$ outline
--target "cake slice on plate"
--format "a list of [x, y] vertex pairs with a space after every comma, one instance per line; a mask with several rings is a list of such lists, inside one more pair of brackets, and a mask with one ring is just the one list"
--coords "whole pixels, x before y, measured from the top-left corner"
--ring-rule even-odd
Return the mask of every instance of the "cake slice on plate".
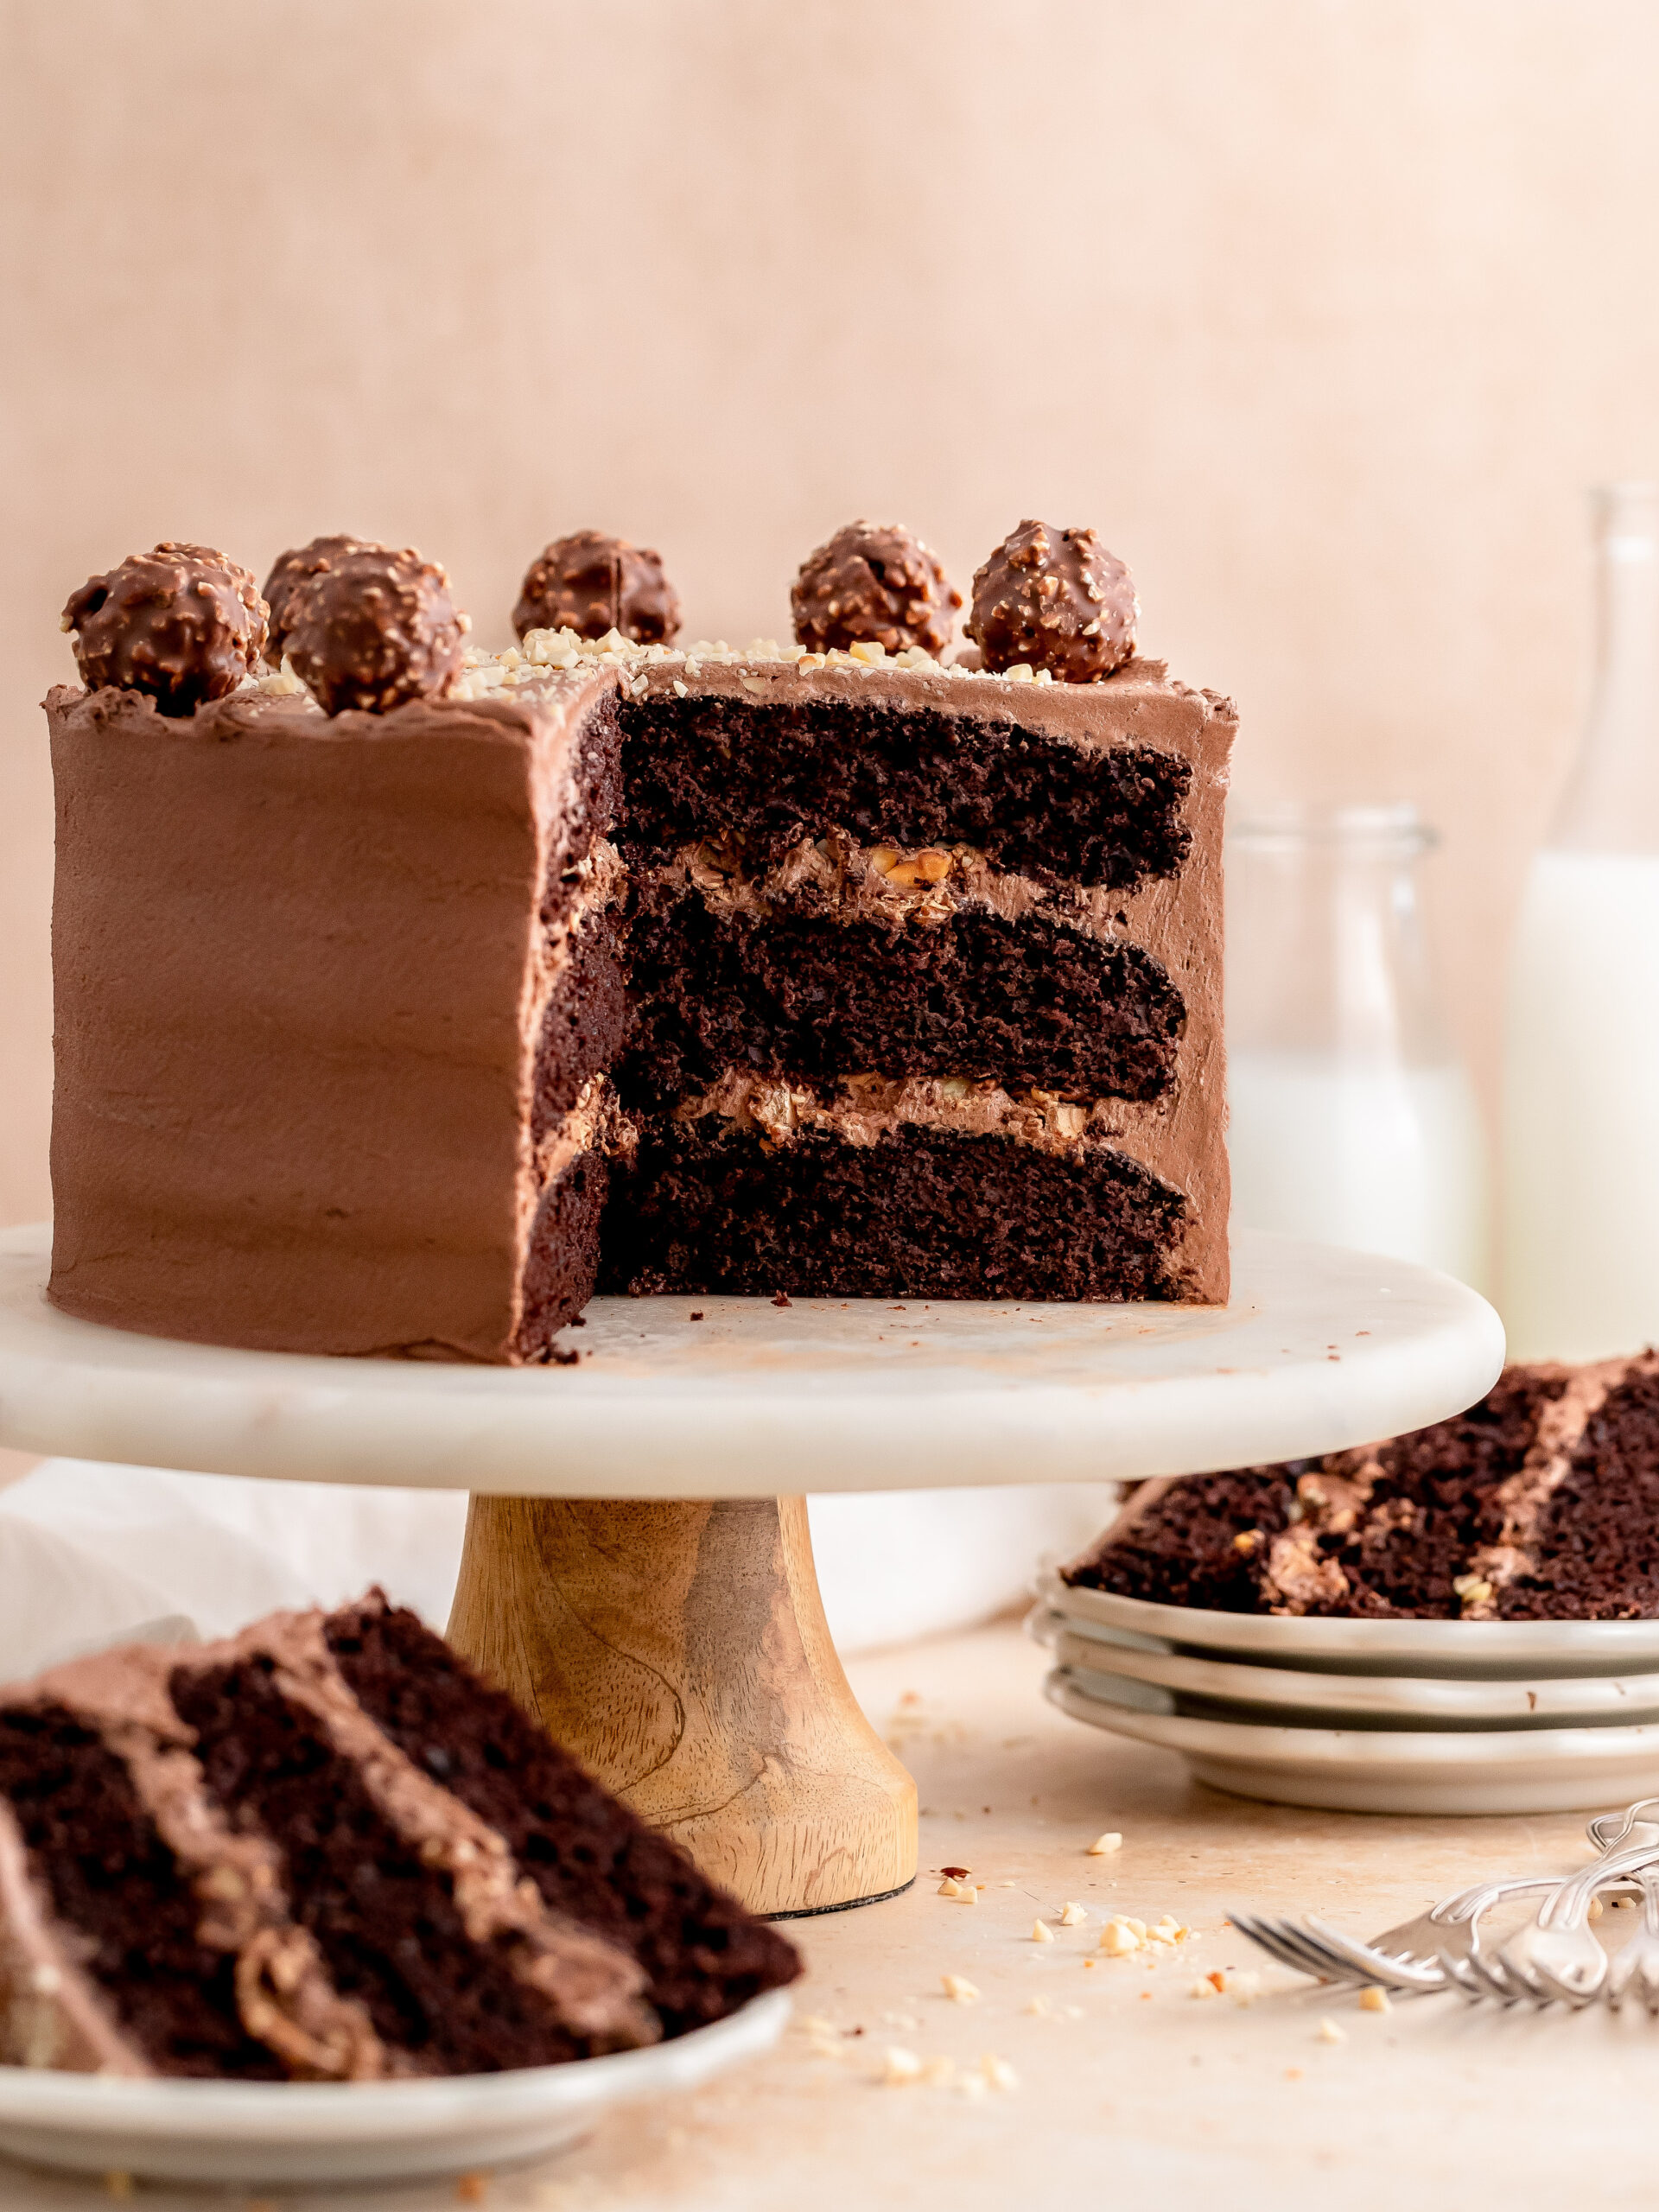
[[120, 2074], [359, 2080], [541, 2066], [640, 2045], [716, 2020], [799, 1972], [796, 1953], [582, 1771], [508, 1698], [480, 1683], [416, 1617], [374, 1594], [338, 1612], [274, 1615], [222, 1643], [168, 1649], [140, 1645], [69, 1664], [0, 1695], [0, 2061]]
[[1574, 1366], [1542, 1363], [1509, 1368], [1487, 1395], [1462, 1414], [1402, 1437], [1320, 1459], [1138, 1484], [1098, 1543], [1062, 1571], [1066, 1583], [1153, 1602], [1232, 1612], [1332, 1617], [1489, 1620], [1614, 1619], [1659, 1618], [1659, 1353]]

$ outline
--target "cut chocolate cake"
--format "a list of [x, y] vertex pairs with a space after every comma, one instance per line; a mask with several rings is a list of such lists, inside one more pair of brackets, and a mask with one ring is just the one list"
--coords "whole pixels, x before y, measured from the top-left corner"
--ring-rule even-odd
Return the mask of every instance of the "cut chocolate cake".
[[[657, 558], [586, 532], [546, 549], [533, 606], [621, 606], [645, 641], [531, 627], [506, 655], [466, 652], [442, 572], [411, 555], [340, 537], [284, 555], [270, 582], [294, 669], [251, 678], [245, 573], [197, 548], [162, 548], [78, 593], [69, 613], [124, 638], [130, 603], [161, 607], [137, 649], [48, 699], [58, 800], [52, 1300], [79, 1316], [147, 1332], [277, 1350], [512, 1362], [542, 1358], [594, 1290], [1221, 1301], [1228, 1294], [1219, 847], [1233, 709], [1133, 655], [1133, 586], [1089, 534], [1023, 525], [980, 574], [970, 626], [986, 667], [946, 666], [931, 656], [960, 598], [908, 533], [860, 524], [812, 556], [797, 586], [797, 622], [823, 650], [672, 648], [628, 578], [661, 596]], [[229, 609], [212, 634], [190, 627], [200, 588]]]
[[1485, 1398], [1458, 1417], [1399, 1438], [1320, 1459], [1139, 1484], [1099, 1543], [1062, 1572], [1067, 1583], [1154, 1602], [1233, 1612], [1338, 1617], [1517, 1620], [1659, 1618], [1659, 1353], [1575, 1367], [1541, 1364], [1509, 1368]]
[[359, 2080], [554, 2063], [652, 2042], [715, 2020], [799, 1972], [796, 1953], [579, 1770], [508, 1699], [475, 1680], [437, 1637], [376, 1595], [337, 1614], [274, 1615], [226, 1643], [193, 1648], [135, 1647], [66, 1666], [0, 1695], [0, 2061], [109, 2073]]

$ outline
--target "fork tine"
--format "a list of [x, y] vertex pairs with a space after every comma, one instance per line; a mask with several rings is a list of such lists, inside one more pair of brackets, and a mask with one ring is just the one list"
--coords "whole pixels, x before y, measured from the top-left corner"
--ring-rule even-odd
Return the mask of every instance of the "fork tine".
[[1433, 1961], [1418, 1957], [1379, 1954], [1375, 1946], [1357, 1942], [1310, 1913], [1305, 1923], [1310, 1939], [1355, 1978], [1363, 1981], [1425, 1993], [1439, 1988], [1442, 1984], [1442, 1972]]
[[1289, 1939], [1292, 1932], [1287, 1923], [1236, 1910], [1230, 1910], [1228, 1916], [1232, 1927], [1279, 1963], [1320, 1980], [1327, 1978], [1320, 1968], [1311, 1965]]
[[1478, 1998], [1494, 1999], [1507, 2007], [1528, 2000], [1529, 1993], [1515, 1983], [1497, 1960], [1476, 1951], [1461, 1961], [1453, 1961], [1447, 1955], [1442, 1954], [1442, 1963], [1449, 1975], [1466, 1994]]

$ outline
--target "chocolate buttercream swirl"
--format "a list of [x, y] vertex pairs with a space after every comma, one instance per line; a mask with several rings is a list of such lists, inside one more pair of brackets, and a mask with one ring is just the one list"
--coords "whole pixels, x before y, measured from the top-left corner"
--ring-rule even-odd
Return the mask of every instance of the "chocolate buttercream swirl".
[[359, 550], [384, 552], [388, 550], [375, 542], [338, 534], [315, 537], [302, 547], [289, 550], [277, 557], [265, 582], [264, 594], [269, 611], [269, 634], [265, 653], [272, 667], [278, 666], [286, 650], [290, 602], [302, 585], [311, 577], [334, 567], [342, 556]]
[[965, 628], [980, 648], [986, 670], [1000, 672], [1022, 664], [1048, 670], [1057, 680], [1084, 683], [1108, 676], [1134, 654], [1139, 606], [1129, 569], [1102, 545], [1093, 529], [1057, 529], [1039, 521], [1025, 520], [999, 545], [975, 575], [973, 605]]
[[455, 610], [446, 571], [410, 548], [397, 551], [359, 543], [340, 554], [299, 583], [286, 605], [286, 649], [293, 669], [330, 715], [352, 709], [383, 714], [416, 699], [442, 696], [460, 669], [468, 619]]
[[679, 633], [681, 605], [658, 552], [597, 531], [585, 530], [550, 543], [527, 571], [512, 620], [520, 639], [535, 629], [568, 629], [586, 639], [600, 639], [613, 630], [638, 645], [668, 644]]
[[795, 638], [810, 651], [849, 650], [856, 643], [878, 644], [892, 653], [912, 646], [938, 657], [949, 644], [963, 595], [950, 583], [935, 554], [905, 527], [860, 520], [847, 524], [807, 557], [791, 590]]
[[214, 549], [163, 540], [149, 554], [131, 556], [109, 572], [92, 577], [70, 597], [62, 613], [62, 628], [75, 634], [74, 653], [83, 683], [89, 690], [111, 686], [152, 696], [163, 715], [181, 717], [232, 690], [257, 667], [267, 635], [267, 609], [249, 572]]

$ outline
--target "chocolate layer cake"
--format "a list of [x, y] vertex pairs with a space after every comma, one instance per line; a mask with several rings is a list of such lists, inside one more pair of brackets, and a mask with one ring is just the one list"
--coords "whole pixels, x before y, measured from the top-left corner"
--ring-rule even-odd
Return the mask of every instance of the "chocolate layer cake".
[[375, 1596], [334, 1614], [275, 1615], [223, 1643], [171, 1649], [139, 1646], [69, 1665], [0, 1694], [0, 2062], [123, 2074], [361, 2080], [546, 2064], [644, 2044], [715, 2019], [799, 1972], [797, 1955], [579, 1770], [506, 1697], [481, 1685], [417, 1618]]
[[1576, 1367], [1544, 1364], [1510, 1367], [1484, 1399], [1459, 1416], [1410, 1434], [1319, 1459], [1139, 1484], [1099, 1543], [1063, 1571], [1067, 1583], [1155, 1602], [1224, 1611], [1330, 1617], [1522, 1620], [1659, 1618], [1659, 1352], [1636, 1357]]
[[621, 609], [639, 638], [533, 628], [505, 655], [467, 652], [441, 572], [416, 556], [336, 537], [283, 556], [268, 586], [291, 668], [249, 675], [264, 603], [223, 556], [170, 546], [92, 582], [70, 603], [92, 686], [48, 697], [58, 807], [52, 1300], [81, 1317], [153, 1333], [276, 1350], [513, 1362], [542, 1358], [597, 1287], [613, 1290], [1218, 1301], [1228, 1294], [1219, 849], [1233, 709], [1133, 655], [1133, 587], [1089, 535], [1028, 524], [986, 566], [974, 607], [993, 673], [933, 658], [958, 597], [908, 534], [855, 524], [802, 569], [797, 620], [824, 650], [676, 648], [658, 557], [586, 532], [547, 548], [519, 616], [581, 604]]

